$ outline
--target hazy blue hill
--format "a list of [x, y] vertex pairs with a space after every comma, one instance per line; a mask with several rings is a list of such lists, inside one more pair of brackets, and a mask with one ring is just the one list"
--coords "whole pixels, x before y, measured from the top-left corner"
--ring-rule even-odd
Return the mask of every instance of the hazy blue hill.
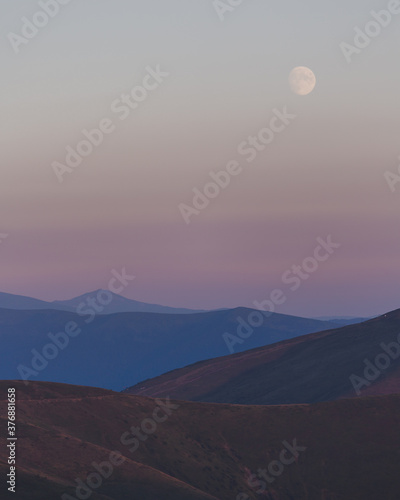
[[[75, 321], [82, 330], [78, 336], [69, 339], [69, 344], [54, 360], [50, 360], [47, 367], [32, 379], [102, 387], [120, 390], [140, 381], [195, 362], [228, 354], [229, 350], [222, 336], [226, 332], [236, 334], [237, 317], [247, 318], [251, 310], [239, 308], [237, 309], [183, 315], [144, 313], [121, 313], [97, 316], [92, 322], [86, 324], [83, 317], [71, 312], [54, 310], [30, 311], [0, 310], [0, 337], [1, 343], [0, 368], [0, 379], [12, 379], [21, 378], [16, 367], [21, 364], [31, 368], [32, 349], [42, 352], [44, 346], [50, 342], [48, 334], [64, 331], [66, 323]], [[333, 327], [331, 323], [278, 314], [273, 314], [242, 343], [235, 346], [235, 351], [239, 352], [313, 332], [329, 329]]]

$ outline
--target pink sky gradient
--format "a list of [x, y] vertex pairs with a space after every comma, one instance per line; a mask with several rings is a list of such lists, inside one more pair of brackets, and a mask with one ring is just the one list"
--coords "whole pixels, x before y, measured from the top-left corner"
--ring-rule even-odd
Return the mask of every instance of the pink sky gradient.
[[[0, 185], [0, 233], [10, 233], [0, 245], [1, 291], [51, 300], [69, 298], [107, 285], [111, 270], [125, 268], [138, 277], [124, 295], [141, 301], [193, 308], [251, 306], [254, 300], [262, 300], [275, 288], [285, 288], [280, 277], [290, 267], [312, 254], [318, 237], [332, 236], [342, 247], [295, 292], [289, 293], [287, 303], [278, 311], [307, 316], [337, 315], [374, 315], [398, 308], [399, 257], [400, 245], [398, 226], [400, 190], [392, 194], [383, 176], [386, 170], [397, 171], [400, 151], [400, 104], [398, 93], [400, 74], [396, 61], [400, 32], [392, 26], [349, 66], [343, 57], [338, 45], [352, 36], [354, 25], [368, 17], [371, 2], [354, 1], [345, 19], [340, 6], [311, 2], [307, 8], [292, 0], [272, 11], [264, 2], [244, 4], [223, 24], [205, 2], [152, 1], [147, 4], [124, 1], [124, 10], [99, 0], [94, 21], [90, 5], [73, 4], [17, 57], [8, 46], [0, 49], [4, 58], [2, 104], [2, 179]], [[51, 167], [53, 160], [63, 161], [67, 144], [76, 145], [84, 128], [92, 129], [105, 117], [114, 120], [117, 130], [60, 185]], [[208, 172], [222, 170], [230, 160], [238, 160], [244, 171], [187, 226], [178, 209], [180, 203], [191, 204], [193, 188], [201, 188], [210, 180]], [[143, 80], [146, 66], [159, 65], [171, 76], [123, 122], [109, 109], [113, 100]], [[238, 145], [270, 122], [274, 108], [285, 108], [298, 116], [251, 165], [237, 153]], [[293, 96], [287, 82], [290, 70], [297, 65], [311, 66], [317, 77], [317, 89], [307, 97]], [[24, 6], [29, 11], [29, 2], [22, 2], [17, 12], [10, 10], [1, 22], [5, 31], [16, 28]]]

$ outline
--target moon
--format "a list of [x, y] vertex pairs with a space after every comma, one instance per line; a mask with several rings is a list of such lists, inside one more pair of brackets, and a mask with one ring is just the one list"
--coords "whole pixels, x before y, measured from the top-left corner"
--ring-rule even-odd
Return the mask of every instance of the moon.
[[290, 74], [289, 79], [289, 84], [291, 89], [295, 94], [303, 96], [310, 94], [314, 89], [316, 85], [316, 77], [312, 70], [306, 67], [300, 66], [293, 69]]

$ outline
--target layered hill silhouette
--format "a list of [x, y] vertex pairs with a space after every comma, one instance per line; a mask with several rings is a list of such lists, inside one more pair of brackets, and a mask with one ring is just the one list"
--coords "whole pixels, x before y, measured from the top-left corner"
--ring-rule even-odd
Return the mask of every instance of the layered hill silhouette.
[[[0, 382], [1, 425], [6, 428], [5, 414], [7, 387], [16, 387], [18, 415], [18, 477], [18, 500], [32, 500], [76, 498], [76, 480], [98, 486], [89, 491], [92, 500], [220, 500], [265, 498], [271, 500], [335, 500], [374, 499], [397, 500], [400, 489], [398, 466], [400, 455], [400, 396], [371, 397], [308, 405], [280, 406], [242, 406], [169, 401], [161, 401], [86, 387], [46, 383], [32, 383], [27, 387], [21, 382]], [[286, 450], [283, 456], [287, 464], [271, 482], [256, 479], [257, 475], [279, 459], [282, 449]], [[168, 414], [168, 418], [154, 426], [150, 424], [155, 409], [164, 403], [170, 406], [169, 412], [160, 411], [158, 417]], [[4, 478], [6, 472], [7, 450], [3, 432], [0, 441], [0, 468]], [[110, 453], [121, 453], [123, 462], [110, 468]], [[139, 440], [133, 445], [131, 427], [142, 429]], [[99, 482], [93, 474], [100, 469], [104, 471]]]
[[326, 317], [320, 317], [312, 318], [318, 320], [325, 321], [329, 321], [334, 323], [338, 326], [345, 326], [347, 325], [360, 323], [369, 320], [367, 319], [372, 319], [372, 317], [367, 318], [365, 317], [353, 317], [349, 316], [341, 317], [330, 316]]
[[312, 403], [362, 395], [374, 395], [400, 393], [400, 309], [366, 322], [295, 338], [272, 345], [237, 354], [197, 363], [140, 383], [128, 389], [127, 392], [153, 397], [159, 397], [167, 394], [174, 398], [187, 400], [237, 404], [279, 404]]
[[[77, 384], [121, 390], [137, 382], [198, 361], [218, 357], [230, 352], [222, 335], [227, 331], [235, 335], [238, 325], [237, 317], [247, 318], [252, 311], [243, 308], [184, 315], [144, 313], [123, 313], [93, 316], [53, 310], [19, 311], [0, 308], [0, 331], [2, 346], [0, 358], [0, 379], [23, 379], [28, 369], [35, 372], [28, 380], [38, 380]], [[236, 351], [242, 351], [312, 332], [332, 328], [332, 323], [277, 314], [273, 314], [249, 336], [234, 346]], [[71, 322], [77, 325], [73, 336], [64, 334]], [[45, 347], [56, 342], [66, 347]], [[44, 359], [44, 350], [47, 356], [55, 359]]]
[[100, 300], [100, 304], [101, 310], [95, 311], [99, 314], [109, 314], [123, 312], [143, 312], [169, 314], [188, 314], [202, 312], [202, 311], [180, 308], [176, 308], [153, 304], [150, 304], [126, 298], [122, 296], [106, 290], [99, 289], [68, 300], [60, 300], [49, 302], [29, 297], [0, 292], [0, 308], [19, 310], [57, 310], [75, 312], [81, 307], [82, 312], [92, 308], [88, 303], [88, 299]]

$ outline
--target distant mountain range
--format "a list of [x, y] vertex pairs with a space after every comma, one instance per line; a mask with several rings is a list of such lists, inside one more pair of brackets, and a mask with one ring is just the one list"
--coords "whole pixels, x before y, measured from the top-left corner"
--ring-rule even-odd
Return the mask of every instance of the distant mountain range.
[[[124, 312], [143, 312], [169, 314], [188, 314], [202, 312], [204, 311], [181, 308], [175, 308], [153, 304], [149, 304], [126, 298], [122, 296], [106, 290], [100, 289], [68, 300], [48, 302], [33, 298], [0, 292], [0, 308], [18, 310], [59, 310], [63, 311], [76, 312], [80, 306], [83, 310], [92, 308], [87, 301], [93, 299], [99, 302], [102, 309], [98, 314], [108, 314]], [[109, 302], [106, 306], [103, 302]]]
[[329, 321], [334, 323], [340, 326], [345, 326], [347, 325], [360, 323], [366, 321], [372, 317], [366, 318], [362, 317], [342, 316], [322, 316], [324, 317], [320, 317], [312, 318], [318, 320], [325, 321]]
[[[258, 328], [240, 327], [241, 339], [237, 333], [239, 322], [254, 321], [254, 310], [242, 308], [237, 309], [187, 314], [159, 314], [142, 312], [107, 314], [93, 316], [58, 310], [22, 310], [0, 309], [0, 335], [2, 348], [0, 355], [0, 379], [23, 378], [20, 371], [32, 370], [37, 373], [28, 380], [40, 380], [101, 387], [109, 389], [121, 390], [138, 382], [199, 361], [222, 356], [230, 352], [224, 335], [230, 335], [234, 340], [233, 352], [240, 352], [310, 333], [334, 328], [336, 324], [280, 314], [271, 314]], [[55, 344], [54, 335], [59, 336], [58, 343], [68, 343], [65, 347], [47, 347], [51, 360], [43, 359], [43, 352], [49, 344]], [[72, 321], [77, 325], [72, 336], [66, 336], [65, 331]]]
[[[27, 387], [21, 382], [11, 382], [16, 391], [18, 404], [17, 495], [18, 500], [35, 500], [69, 498], [90, 498], [94, 500], [234, 500], [257, 499], [276, 500], [349, 500], [362, 499], [399, 500], [400, 476], [398, 472], [400, 441], [399, 425], [400, 395], [351, 399], [313, 405], [273, 406], [248, 406], [162, 401], [86, 387], [34, 382]], [[2, 477], [6, 479], [8, 450], [3, 440], [0, 449], [0, 469]], [[6, 416], [6, 396], [10, 382], [0, 382], [0, 412]], [[123, 462], [115, 465], [118, 456], [114, 452], [121, 453]], [[82, 487], [76, 492], [78, 483]]]
[[[99, 304], [103, 310], [97, 314], [109, 314], [125, 312], [143, 312], [167, 314], [190, 314], [204, 312], [208, 310], [178, 308], [146, 303], [127, 298], [104, 289], [99, 289], [67, 300], [57, 300], [49, 302], [30, 297], [0, 292], [0, 309], [25, 310], [57, 310], [73, 312], [77, 312], [78, 308], [87, 309], [91, 308], [88, 301], [95, 299]], [[331, 322], [342, 325], [358, 323], [366, 320], [370, 318], [359, 318], [350, 316], [312, 317], [317, 321]], [[224, 308], [214, 309], [220, 311], [230, 309]], [[110, 303], [103, 304], [104, 299]]]
[[357, 396], [357, 388], [361, 395], [376, 395], [400, 393], [400, 309], [374, 319], [361, 323], [295, 338], [268, 346], [195, 364], [140, 383], [128, 389], [127, 392], [152, 397], [170, 396], [176, 399], [219, 403], [263, 405], [312, 403]]

